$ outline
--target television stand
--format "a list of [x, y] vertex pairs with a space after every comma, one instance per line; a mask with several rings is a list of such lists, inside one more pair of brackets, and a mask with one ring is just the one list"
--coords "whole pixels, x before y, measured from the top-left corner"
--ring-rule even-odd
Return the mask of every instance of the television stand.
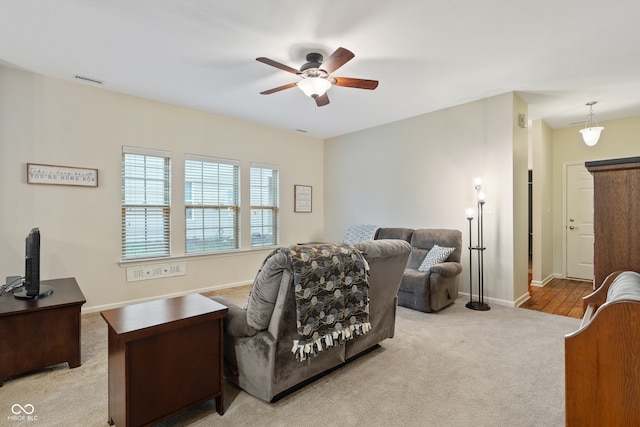
[[25, 289], [20, 290], [13, 293], [14, 297], [19, 299], [30, 300], [35, 299], [35, 300], [43, 298], [49, 296], [54, 292], [52, 286], [40, 285], [39, 294], [34, 296], [27, 295], [27, 290]]
[[16, 375], [67, 362], [70, 369], [81, 365], [80, 342], [80, 317], [81, 307], [86, 301], [74, 277], [62, 279], [47, 280], [40, 282], [55, 289], [55, 293], [46, 298], [25, 300], [15, 298], [8, 293], [0, 297], [0, 388], [5, 380]]

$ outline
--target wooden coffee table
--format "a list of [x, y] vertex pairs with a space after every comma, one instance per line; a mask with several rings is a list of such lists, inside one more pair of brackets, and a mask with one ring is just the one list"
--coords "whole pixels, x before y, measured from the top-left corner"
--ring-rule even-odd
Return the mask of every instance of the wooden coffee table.
[[27, 300], [15, 298], [11, 293], [0, 297], [0, 387], [7, 377], [66, 362], [71, 369], [81, 365], [80, 344], [80, 319], [81, 307], [86, 301], [74, 277], [59, 279], [41, 281], [41, 285], [53, 287], [53, 294], [43, 298]]
[[223, 318], [229, 308], [199, 294], [192, 294], [180, 297], [137, 304], [101, 312], [102, 316], [108, 325], [108, 355], [109, 424], [120, 427], [152, 424], [171, 417], [188, 408], [215, 398], [217, 411], [221, 416], [224, 412], [223, 391]]

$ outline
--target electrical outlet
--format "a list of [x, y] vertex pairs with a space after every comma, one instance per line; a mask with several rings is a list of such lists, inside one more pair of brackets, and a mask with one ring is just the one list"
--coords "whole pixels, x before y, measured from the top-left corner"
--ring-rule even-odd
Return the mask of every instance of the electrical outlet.
[[169, 263], [144, 266], [128, 267], [127, 270], [127, 282], [146, 280], [186, 275], [186, 262], [178, 262], [176, 263]]

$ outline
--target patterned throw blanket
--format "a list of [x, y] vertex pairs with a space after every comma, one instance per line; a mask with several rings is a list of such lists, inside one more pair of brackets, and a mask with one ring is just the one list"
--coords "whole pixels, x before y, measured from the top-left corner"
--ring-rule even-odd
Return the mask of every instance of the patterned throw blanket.
[[368, 286], [369, 267], [361, 252], [349, 245], [340, 244], [294, 245], [287, 249], [292, 263], [297, 317], [297, 328], [301, 338], [294, 341], [292, 351], [300, 361], [313, 357], [324, 348], [340, 345], [353, 337], [366, 334], [370, 330]]

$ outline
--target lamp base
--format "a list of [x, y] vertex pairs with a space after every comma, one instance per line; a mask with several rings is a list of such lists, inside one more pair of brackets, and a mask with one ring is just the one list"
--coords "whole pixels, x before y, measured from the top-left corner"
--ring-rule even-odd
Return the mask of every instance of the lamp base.
[[478, 301], [469, 301], [466, 305], [466, 307], [473, 310], [482, 311], [486, 311], [490, 310], [490, 306], [488, 304]]

